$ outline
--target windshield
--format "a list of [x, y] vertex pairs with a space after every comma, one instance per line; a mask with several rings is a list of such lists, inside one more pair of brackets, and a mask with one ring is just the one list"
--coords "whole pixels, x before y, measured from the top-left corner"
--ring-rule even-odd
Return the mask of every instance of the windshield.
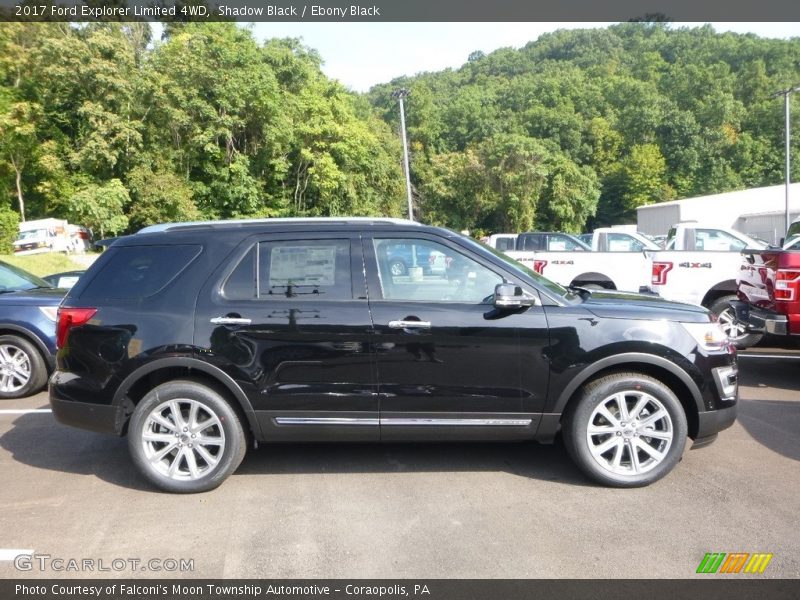
[[501, 259], [511, 268], [522, 273], [532, 279], [539, 285], [551, 292], [559, 296], [563, 296], [569, 293], [567, 289], [530, 269], [507, 255], [494, 249], [483, 243], [468, 237], [462, 236], [468, 243], [480, 250], [487, 250], [495, 256]]
[[0, 262], [0, 292], [22, 291], [37, 288], [48, 288], [52, 287], [47, 282], [32, 274], [6, 263]]
[[24, 231], [19, 234], [19, 240], [33, 239], [42, 238], [46, 238], [46, 232], [42, 230], [27, 230], [29, 231]]

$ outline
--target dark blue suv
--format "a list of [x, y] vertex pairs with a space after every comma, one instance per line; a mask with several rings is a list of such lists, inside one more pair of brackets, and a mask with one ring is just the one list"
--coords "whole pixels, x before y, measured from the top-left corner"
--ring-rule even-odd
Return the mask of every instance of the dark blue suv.
[[55, 341], [55, 326], [58, 307], [64, 295], [64, 290], [55, 288], [40, 278], [21, 269], [0, 261], [0, 399], [18, 398], [34, 394], [43, 388], [54, 365]]

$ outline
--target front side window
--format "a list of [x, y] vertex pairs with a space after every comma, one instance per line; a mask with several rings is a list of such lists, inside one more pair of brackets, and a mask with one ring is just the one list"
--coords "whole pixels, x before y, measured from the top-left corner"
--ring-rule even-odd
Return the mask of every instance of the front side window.
[[582, 251], [586, 249], [580, 242], [568, 236], [555, 234], [557, 235], [547, 235], [547, 251]]
[[698, 229], [696, 233], [697, 243], [697, 249], [707, 251], [739, 251], [746, 247], [746, 243], [727, 233], [722, 231], [707, 229]]
[[291, 298], [317, 300], [344, 300], [352, 298], [350, 263], [350, 244], [348, 240], [301, 240], [289, 241], [261, 242], [249, 250], [226, 280], [222, 288], [223, 295], [229, 299], [264, 299]]
[[374, 239], [373, 243], [379, 274], [383, 299], [405, 301], [479, 303], [491, 298], [496, 285], [503, 282], [502, 277], [463, 253], [439, 243], [422, 239]]
[[629, 235], [624, 234], [608, 233], [608, 250], [614, 252], [641, 252], [644, 248], [644, 244]]

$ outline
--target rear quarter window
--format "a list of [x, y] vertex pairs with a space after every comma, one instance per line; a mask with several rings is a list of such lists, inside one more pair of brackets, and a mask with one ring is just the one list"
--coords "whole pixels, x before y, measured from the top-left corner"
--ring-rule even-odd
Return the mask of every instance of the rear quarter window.
[[104, 299], [137, 299], [149, 297], [161, 291], [183, 271], [200, 253], [203, 248], [199, 245], [155, 245], [153, 246], [130, 246], [111, 248], [106, 252], [114, 253], [98, 273], [94, 275], [81, 294], [81, 298]]

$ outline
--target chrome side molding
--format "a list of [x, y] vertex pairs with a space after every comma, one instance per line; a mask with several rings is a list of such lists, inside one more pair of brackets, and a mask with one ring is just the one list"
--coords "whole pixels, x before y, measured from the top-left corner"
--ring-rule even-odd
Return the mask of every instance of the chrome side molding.
[[511, 426], [522, 427], [531, 425], [533, 419], [501, 419], [479, 418], [353, 418], [333, 417], [276, 417], [275, 422], [279, 425], [343, 425], [396, 426], [453, 426], [457, 427], [466, 426]]

